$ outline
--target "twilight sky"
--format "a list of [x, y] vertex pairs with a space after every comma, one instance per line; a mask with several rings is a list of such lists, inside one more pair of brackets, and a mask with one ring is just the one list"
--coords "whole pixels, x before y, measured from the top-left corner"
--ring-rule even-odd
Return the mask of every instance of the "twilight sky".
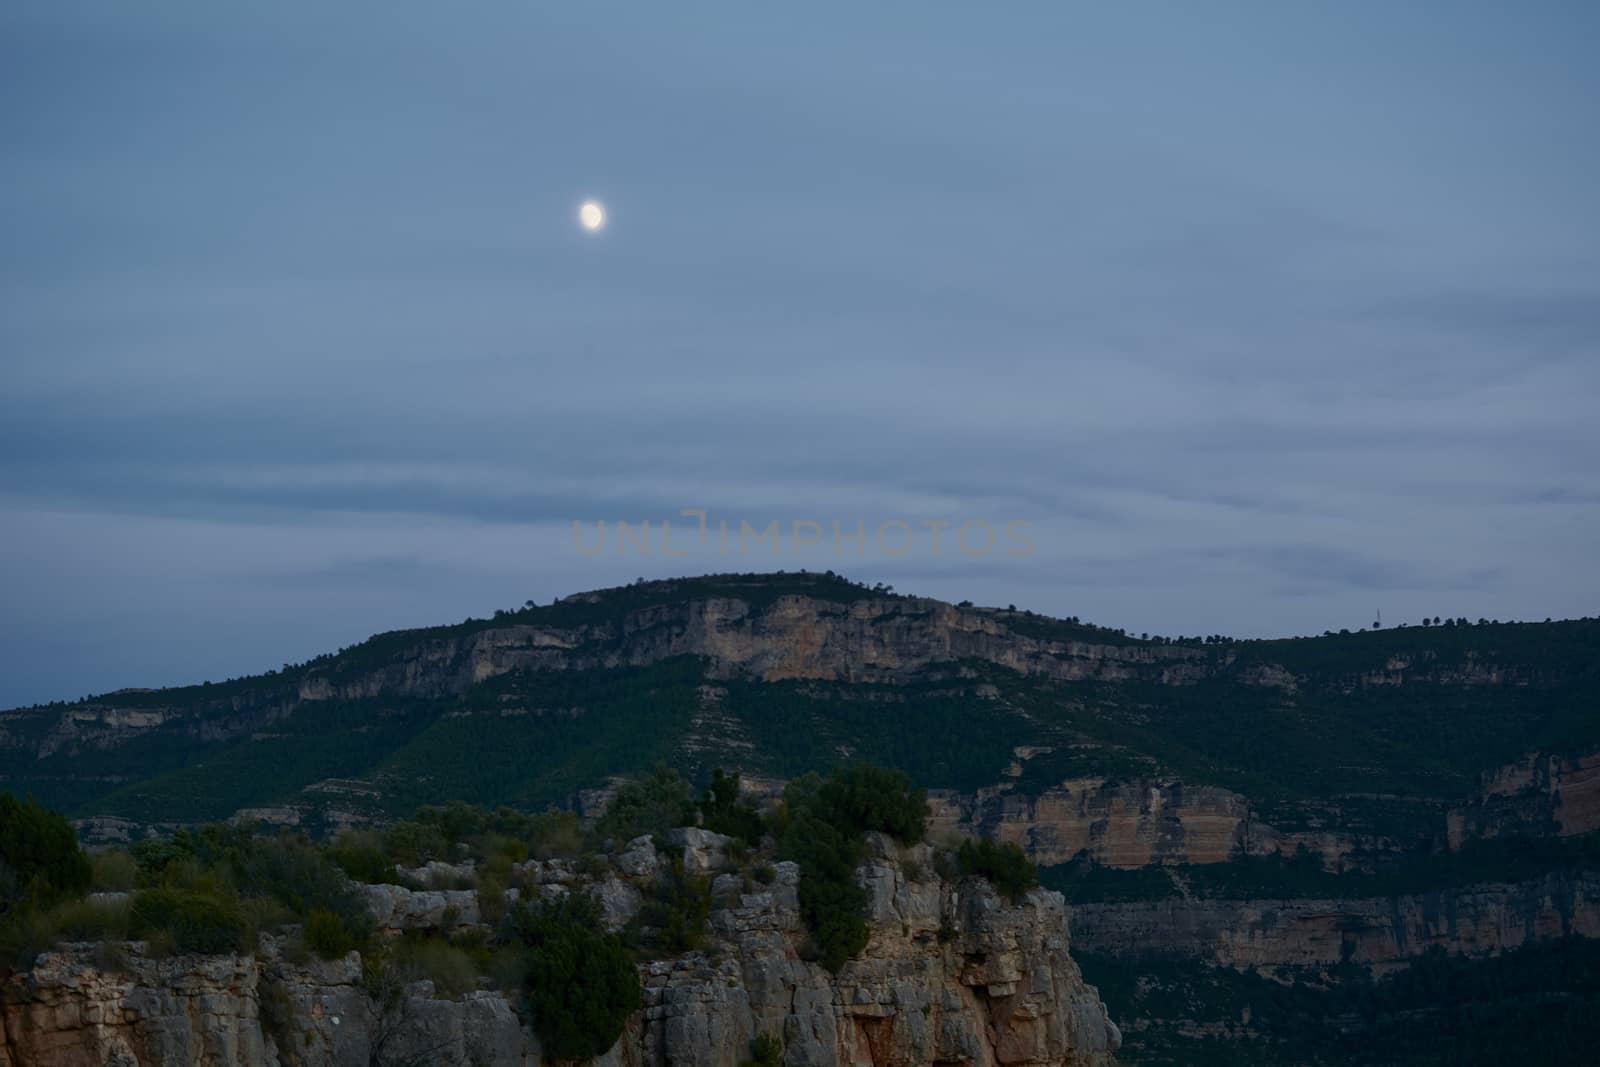
[[[1600, 103], [1600, 6], [1591, 3], [821, 4], [276, 3], [11, 1], [0, 22], [0, 706], [256, 672], [395, 628], [444, 622], [645, 575], [813, 567], [945, 598], [1023, 606], [1149, 632], [1272, 635], [1451, 616], [1536, 619], [1595, 614], [1600, 602]], [[616, 520], [653, 523], [648, 557], [617, 554]], [[575, 221], [584, 197], [605, 202], [611, 225], [590, 236]], [[781, 556], [737, 535], [781, 522]], [[1026, 521], [1031, 555], [1007, 556], [1011, 520]], [[572, 521], [592, 547], [600, 518], [609, 524], [601, 557], [577, 551]], [[794, 548], [794, 522], [817, 522], [822, 543]], [[688, 556], [662, 558], [661, 520]], [[705, 545], [684, 508], [709, 513]], [[866, 542], [833, 544], [834, 522]], [[951, 521], [934, 553], [929, 521]]]

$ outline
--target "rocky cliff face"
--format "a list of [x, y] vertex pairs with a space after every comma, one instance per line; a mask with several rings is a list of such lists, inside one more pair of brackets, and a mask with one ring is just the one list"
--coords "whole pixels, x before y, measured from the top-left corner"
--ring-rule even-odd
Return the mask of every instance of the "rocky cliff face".
[[[758, 1033], [781, 1037], [790, 1067], [953, 1065], [1031, 1067], [1108, 1064], [1121, 1036], [1070, 957], [1066, 909], [1060, 895], [1036, 889], [1019, 905], [1006, 904], [982, 881], [919, 880], [931, 856], [912, 852], [904, 864], [884, 839], [858, 874], [871, 893], [871, 942], [835, 976], [799, 956], [803, 941], [793, 864], [778, 864], [772, 884], [746, 893], [740, 876], [720, 875], [713, 888], [712, 950], [641, 967], [647, 1002], [613, 1049], [597, 1062], [610, 1067], [738, 1067]], [[426, 982], [376, 996], [356, 954], [333, 962], [291, 963], [277, 940], [266, 937], [257, 956], [146, 958], [140, 946], [63, 945], [5, 983], [0, 1000], [0, 1067], [220, 1067], [233, 1064], [326, 1067], [415, 1064], [535, 1067], [542, 1062], [537, 1041], [505, 996], [486, 990], [456, 999], [438, 998]], [[638, 905], [635, 883], [653, 870], [653, 855], [634, 843], [600, 884], [585, 884], [559, 865], [538, 871], [543, 892], [586, 891], [611, 897], [615, 923]], [[385, 925], [396, 927], [437, 922], [432, 893], [376, 892]], [[699, 839], [685, 843], [686, 854], [715, 845]]]
[[[1101, 866], [1127, 868], [1157, 865], [1222, 863], [1242, 855], [1294, 854], [1301, 845], [1320, 853], [1328, 870], [1341, 871], [1352, 854], [1401, 850], [1414, 843], [1338, 828], [1337, 809], [1330, 805], [1326, 829], [1282, 831], [1257, 816], [1247, 797], [1226, 789], [1165, 778], [1072, 778], [1034, 794], [1019, 792], [1008, 781], [967, 795], [949, 790], [930, 790], [931, 828], [934, 832], [981, 836], [1018, 843], [1038, 864], [1068, 863], [1083, 854]], [[1434, 809], [1438, 839], [1455, 851], [1475, 841], [1503, 837], [1570, 837], [1600, 830], [1600, 753], [1576, 757], [1531, 752], [1517, 762], [1485, 773], [1477, 790], [1455, 807]]]
[[938, 664], [946, 669], [964, 659], [979, 660], [1046, 677], [1070, 680], [1122, 681], [1140, 679], [1175, 685], [1205, 676], [1207, 655], [1198, 648], [1043, 639], [1016, 631], [1004, 613], [922, 599], [864, 596], [851, 604], [791, 594], [760, 608], [738, 597], [695, 597], [619, 613], [604, 622], [562, 626], [508, 622], [457, 636], [416, 636], [385, 656], [342, 659], [312, 666], [292, 676], [263, 676], [249, 692], [218, 699], [201, 716], [176, 707], [153, 706], [133, 710], [113, 704], [91, 703], [66, 709], [19, 709], [0, 724], [0, 747], [23, 747], [41, 759], [52, 754], [117, 748], [153, 730], [176, 722], [206, 740], [249, 734], [306, 703], [385, 697], [437, 699], [460, 695], [475, 683], [517, 670], [582, 670], [645, 666], [678, 656], [702, 657], [712, 665], [712, 676], [868, 682], [902, 681]]
[[1245, 797], [1221, 788], [1190, 785], [1180, 781], [1139, 779], [1114, 783], [1102, 778], [1069, 779], [1036, 795], [1019, 794], [1003, 787], [966, 795], [937, 790], [930, 795], [934, 831], [979, 835], [1017, 843], [1039, 864], [1069, 863], [1082, 851], [1104, 866], [1129, 867], [1169, 863], [1215, 863], [1242, 852], [1259, 853], [1275, 850], [1280, 835], [1254, 818]]
[[1235, 967], [1331, 966], [1350, 961], [1386, 970], [1437, 947], [1451, 955], [1486, 956], [1561, 936], [1600, 937], [1600, 873], [1573, 876], [1553, 875], [1522, 883], [1484, 885], [1388, 898], [1257, 900], [1207, 900], [1176, 897], [1148, 902], [1082, 904], [1074, 906], [1074, 942], [1084, 951], [1202, 960]]
[[1479, 791], [1465, 804], [1449, 811], [1447, 818], [1449, 847], [1458, 848], [1471, 839], [1521, 835], [1534, 836], [1573, 836], [1600, 830], [1600, 752], [1576, 758], [1532, 752], [1519, 761], [1484, 774]]

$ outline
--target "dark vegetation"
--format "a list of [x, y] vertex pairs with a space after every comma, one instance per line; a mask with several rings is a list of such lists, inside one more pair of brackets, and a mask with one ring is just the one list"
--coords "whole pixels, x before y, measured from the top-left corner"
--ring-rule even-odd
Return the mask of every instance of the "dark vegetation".
[[629, 1014], [642, 1006], [642, 994], [633, 959], [617, 936], [604, 932], [592, 901], [581, 894], [570, 894], [534, 907], [517, 909], [510, 918], [510, 928], [527, 951], [525, 979], [529, 1008], [546, 1054], [557, 1060], [585, 1059], [606, 1052], [621, 1033]]
[[1574, 938], [1531, 945], [1493, 958], [1470, 960], [1433, 953], [1392, 975], [1375, 979], [1365, 969], [1350, 964], [1331, 975], [1306, 972], [1281, 983], [1246, 972], [1200, 963], [1119, 959], [1075, 952], [1087, 980], [1096, 985], [1126, 1035], [1122, 1059], [1148, 1067], [1231, 1067], [1236, 1064], [1299, 1065], [1378, 1063], [1400, 1067], [1497, 1067], [1506, 1063], [1589, 1064], [1600, 1041], [1600, 942]]
[[671, 769], [658, 768], [652, 776], [641, 782], [630, 782], [619, 787], [613, 800], [596, 826], [598, 835], [621, 845], [641, 835], [650, 834], [660, 843], [671, 828], [695, 825], [697, 810], [691, 785]]
[[958, 849], [958, 862], [962, 874], [980, 876], [988, 880], [1014, 904], [1020, 904], [1029, 890], [1039, 885], [1039, 870], [1019, 846], [1013, 842], [999, 843], [986, 839], [965, 840]]
[[780, 1039], [767, 1034], [760, 1034], [751, 1040], [749, 1047], [750, 1057], [741, 1063], [741, 1067], [782, 1067], [783, 1045]]
[[[851, 751], [857, 758], [901, 769], [918, 782], [966, 790], [992, 784], [1009, 760], [1021, 731], [1029, 729], [1006, 705], [981, 696], [975, 682], [955, 678], [910, 682], [901, 685], [783, 681], [770, 683], [736, 679], [725, 682], [724, 707], [741, 722], [756, 746], [755, 764], [768, 774], [788, 778], [834, 766], [841, 750]], [[987, 681], [988, 664], [977, 669]]]
[[869, 936], [865, 918], [866, 892], [855, 880], [854, 870], [863, 858], [866, 832], [882, 832], [904, 844], [915, 844], [923, 839], [928, 811], [924, 790], [914, 788], [905, 773], [859, 764], [824, 778], [809, 774], [790, 783], [775, 825], [782, 855], [800, 864], [799, 904], [819, 961], [833, 972], [864, 947]]
[[648, 954], [671, 956], [706, 948], [707, 922], [711, 907], [710, 880], [707, 876], [691, 874], [684, 870], [681, 853], [668, 856], [658, 871], [652, 891], [644, 902], [637, 930], [633, 932], [632, 940]]
[[31, 799], [19, 800], [8, 792], [0, 795], [0, 910], [0, 918], [19, 908], [45, 906], [64, 895], [81, 892], [88, 887], [92, 874], [88, 860], [79, 848], [75, 832], [64, 817], [43, 807]]
[[749, 847], [757, 847], [761, 842], [765, 829], [761, 813], [754, 807], [740, 799], [740, 778], [738, 774], [726, 774], [719, 768], [713, 771], [710, 783], [700, 801], [701, 825], [706, 829], [732, 837]]

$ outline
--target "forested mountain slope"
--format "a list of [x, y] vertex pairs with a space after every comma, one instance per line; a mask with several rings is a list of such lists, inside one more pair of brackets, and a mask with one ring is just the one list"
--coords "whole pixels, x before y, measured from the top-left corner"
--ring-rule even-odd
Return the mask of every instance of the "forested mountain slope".
[[612, 780], [666, 764], [701, 782], [713, 767], [736, 769], [760, 793], [802, 773], [860, 759], [900, 768], [931, 791], [934, 833], [976, 833], [1021, 844], [1074, 904], [1074, 941], [1100, 976], [1134, 1062], [1304, 1062], [1304, 1017], [1335, 992], [1349, 1040], [1398, 1024], [1379, 1007], [1400, 988], [1392, 977], [1426, 958], [1440, 987], [1482, 993], [1477, 1045], [1499, 1048], [1502, 1018], [1571, 1020], [1589, 1011], [1578, 977], [1592, 973], [1587, 946], [1600, 925], [1600, 619], [1530, 623], [1467, 622], [1265, 641], [1140, 635], [1008, 609], [945, 604], [818, 573], [724, 576], [641, 583], [430, 629], [385, 633], [354, 647], [255, 677], [162, 690], [138, 690], [0, 714], [0, 787], [68, 811], [92, 838], [243, 815], [315, 830], [408, 814], [419, 804], [456, 800], [521, 808], [592, 805]]

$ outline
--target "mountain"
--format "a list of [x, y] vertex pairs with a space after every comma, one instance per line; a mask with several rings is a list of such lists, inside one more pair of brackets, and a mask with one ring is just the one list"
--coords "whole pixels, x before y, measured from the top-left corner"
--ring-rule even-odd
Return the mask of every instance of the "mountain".
[[[401, 815], [426, 802], [591, 807], [615, 778], [666, 764], [701, 782], [714, 766], [740, 770], [759, 793], [799, 774], [858, 759], [901, 768], [930, 789], [936, 833], [977, 833], [1021, 844], [1074, 904], [1073, 941], [1126, 1033], [1133, 1062], [1203, 1062], [1199, 1047], [1292, 1057], [1335, 986], [1350, 998], [1353, 1033], [1389, 1025], [1360, 995], [1406, 1000], [1395, 975], [1442, 967], [1440, 983], [1484, 974], [1507, 1004], [1484, 1015], [1565, 1034], [1550, 1005], [1582, 1008], [1600, 916], [1600, 621], [1450, 624], [1273, 640], [1151, 637], [1020, 611], [904, 596], [823, 573], [732, 575], [638, 583], [436, 628], [387, 633], [345, 650], [259, 676], [165, 690], [126, 690], [78, 702], [0, 712], [0, 785], [70, 812], [89, 837], [135, 834], [148, 827], [245, 815], [315, 829]], [[1412, 1034], [1459, 1026], [1413, 1009]]]
[[457, 799], [528, 806], [565, 802], [582, 790], [665, 761], [694, 776], [719, 764], [756, 776], [785, 777], [857, 757], [900, 767], [933, 789], [1045, 800], [1064, 781], [1096, 777], [1119, 783], [1171, 780], [1197, 803], [1220, 803], [1218, 790], [1247, 799], [1252, 815], [1286, 833], [1336, 825], [1342, 848], [1380, 837], [1443, 836], [1442, 811], [1476, 795], [1480, 775], [1538, 752], [1578, 758], [1599, 744], [1600, 621], [1411, 628], [1272, 641], [1171, 642], [1015, 610], [959, 606], [867, 588], [830, 574], [728, 575], [633, 584], [442, 627], [386, 633], [343, 651], [258, 676], [162, 690], [125, 690], [81, 701], [0, 712], [0, 782], [78, 816], [109, 815], [156, 823], [227, 817], [240, 808], [297, 805], [405, 813], [419, 803]]

